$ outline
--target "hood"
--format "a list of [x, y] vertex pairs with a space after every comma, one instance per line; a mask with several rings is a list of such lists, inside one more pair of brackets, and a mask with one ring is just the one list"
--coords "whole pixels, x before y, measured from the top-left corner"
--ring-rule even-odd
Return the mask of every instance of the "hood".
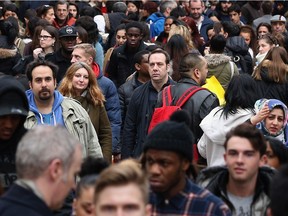
[[225, 64], [229, 62], [231, 59], [232, 58], [224, 54], [208, 54], [206, 55], [205, 56], [205, 60], [206, 58], [209, 67], [215, 67], [225, 63]]
[[[29, 107], [31, 111], [35, 114], [38, 121], [42, 123], [42, 116], [37, 107], [35, 102], [34, 95], [31, 89], [26, 91], [26, 95], [28, 99], [29, 103]], [[54, 101], [52, 109], [53, 114], [56, 113], [56, 114], [54, 115], [59, 116], [59, 110], [63, 110], [61, 108], [61, 104], [64, 98], [60, 92], [56, 90], [54, 92]]]
[[5, 115], [18, 115], [22, 116], [22, 121], [20, 125], [20, 126], [23, 125], [26, 119], [29, 109], [29, 107], [27, 99], [25, 93], [25, 89], [23, 85], [21, 83], [11, 76], [4, 76], [0, 78], [0, 116]]
[[150, 22], [151, 21], [153, 23], [159, 19], [161, 19], [165, 18], [163, 14], [159, 12], [156, 12], [152, 14], [147, 18], [146, 22]]
[[240, 36], [236, 36], [232, 37], [228, 37], [226, 44], [226, 47], [230, 50], [235, 53], [238, 53], [242, 55], [246, 55], [249, 49], [248, 45], [245, 42], [244, 38]]
[[18, 51], [15, 47], [15, 49], [10, 49], [0, 48], [0, 58], [2, 59], [11, 58], [16, 56]]
[[223, 145], [224, 141], [225, 141], [226, 135], [231, 129], [232, 128], [246, 121], [251, 118], [253, 114], [252, 110], [244, 109], [238, 109], [238, 113], [232, 115], [228, 115], [228, 116], [227, 120], [222, 114], [222, 106], [221, 108], [220, 106], [215, 108], [204, 118], [200, 124], [200, 126], [204, 133], [208, 136], [211, 141], [218, 144]]
[[97, 63], [93, 62], [92, 67], [94, 73], [97, 79], [101, 78], [103, 75], [103, 73], [101, 69]]

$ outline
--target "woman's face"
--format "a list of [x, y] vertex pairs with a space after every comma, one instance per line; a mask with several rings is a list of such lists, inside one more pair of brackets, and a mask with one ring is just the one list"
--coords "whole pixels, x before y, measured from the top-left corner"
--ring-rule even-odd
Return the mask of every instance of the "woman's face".
[[269, 33], [268, 28], [266, 26], [263, 26], [259, 27], [257, 34], [258, 34], [258, 37], [260, 37], [268, 33]]
[[277, 135], [277, 134], [283, 127], [285, 118], [284, 117], [284, 113], [282, 109], [280, 108], [275, 108], [271, 110], [268, 116], [265, 120], [265, 126], [269, 133], [273, 135]]
[[77, 15], [77, 9], [75, 5], [69, 5], [68, 9], [69, 13], [71, 13], [72, 14], [75, 19]]
[[118, 46], [123, 45], [126, 41], [127, 39], [125, 33], [126, 35], [126, 33], [125, 29], [120, 29], [122, 30], [117, 31], [116, 36], [116, 45]]
[[52, 8], [48, 10], [46, 16], [42, 17], [43, 18], [47, 20], [50, 24], [52, 24], [55, 18], [54, 9]]
[[173, 23], [173, 19], [166, 19], [164, 26], [164, 29], [165, 33], [169, 34], [170, 30], [171, 30], [171, 26]]
[[277, 156], [274, 153], [271, 147], [269, 142], [267, 142], [267, 147], [266, 151], [267, 159], [267, 165], [276, 169], [278, 169], [280, 166], [281, 165], [279, 160]]
[[132, 12], [136, 13], [138, 10], [135, 4], [134, 4], [130, 2], [129, 2], [127, 6], [127, 10], [128, 12]]
[[79, 92], [80, 94], [88, 87], [89, 81], [89, 76], [88, 71], [84, 68], [79, 68], [75, 73], [72, 80], [72, 85], [76, 92]]
[[269, 44], [265, 41], [267, 40], [261, 39], [258, 41], [259, 48], [258, 49], [260, 54], [263, 54], [268, 52], [268, 51], [274, 46]]
[[251, 40], [251, 38], [250, 33], [242, 32], [240, 32], [240, 36], [242, 36], [244, 38], [245, 42], [249, 47]]
[[50, 35], [52, 34], [50, 34], [45, 30], [41, 30], [41, 32], [39, 36], [39, 39], [40, 47], [44, 49], [48, 48], [53, 46], [55, 42], [55, 38]]

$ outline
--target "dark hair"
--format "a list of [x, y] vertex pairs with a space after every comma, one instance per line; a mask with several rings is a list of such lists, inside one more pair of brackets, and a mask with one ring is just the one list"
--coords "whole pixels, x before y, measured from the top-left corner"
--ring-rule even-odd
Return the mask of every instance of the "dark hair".
[[53, 77], [55, 79], [57, 78], [58, 68], [58, 66], [53, 63], [49, 61], [41, 60], [35, 60], [33, 61], [27, 65], [26, 70], [26, 75], [29, 81], [31, 82], [33, 78], [32, 77], [32, 72], [34, 69], [35, 68], [39, 66], [45, 66], [49, 67], [52, 71]]
[[118, 25], [116, 29], [115, 30], [115, 37], [117, 33], [119, 30], [127, 30], [125, 29], [126, 27], [127, 26], [123, 23], [119, 25]]
[[203, 62], [203, 60], [201, 55], [197, 53], [189, 53], [185, 55], [184, 55], [180, 62], [179, 67], [179, 72], [181, 76], [181, 78], [185, 78], [186, 77], [191, 78], [191, 74], [190, 74], [192, 69], [196, 67], [199, 63]]
[[90, 43], [94, 45], [98, 42], [99, 32], [97, 25], [94, 21], [92, 17], [86, 16], [82, 16], [78, 18], [75, 23], [75, 28], [76, 26], [80, 26], [82, 27], [87, 31], [88, 35], [88, 43]]
[[[79, 8], [77, 4], [72, 2], [69, 2], [69, 4], [68, 9], [70, 5], [71, 7], [71, 5], [76, 7], [77, 12], [76, 17], [76, 19], [79, 18]], [[84, 15], [89, 15], [87, 14], [86, 14]], [[84, 6], [84, 8], [85, 8], [85, 7]], [[83, 9], [82, 8], [82, 10], [83, 10]], [[93, 16], [93, 18], [94, 18], [94, 17]]]
[[37, 15], [38, 17], [42, 18], [43, 14], [45, 17], [48, 12], [48, 10], [53, 9], [53, 6], [47, 5], [43, 5], [41, 6], [36, 9]]
[[288, 191], [288, 164], [284, 165], [274, 177], [272, 180], [273, 183], [270, 186], [270, 197], [271, 201], [270, 204], [271, 210], [273, 215], [278, 216], [286, 216], [286, 215], [288, 211], [288, 204], [287, 206], [288, 198], [288, 193], [285, 191]]
[[86, 30], [81, 26], [79, 25], [80, 26], [75, 26], [76, 31], [77, 29], [78, 36], [82, 41], [82, 43], [88, 43], [88, 34]]
[[240, 30], [240, 29], [239, 25], [236, 24], [231, 21], [225, 21], [223, 22], [222, 23], [222, 24], [224, 32], [226, 32], [228, 35], [228, 37], [239, 36]]
[[256, 52], [257, 46], [256, 42], [257, 44], [257, 39], [256, 34], [254, 30], [251, 26], [247, 25], [243, 25], [245, 26], [241, 26], [240, 29], [240, 34], [241, 32], [245, 33], [249, 33], [250, 35], [250, 40], [251, 38], [249, 46], [253, 51], [255, 54]]
[[6, 11], [11, 11], [16, 13], [18, 17], [19, 15], [18, 11], [19, 11], [17, 6], [15, 4], [11, 3], [10, 3], [6, 5], [5, 5], [3, 9], [3, 16], [5, 16]]
[[211, 53], [216, 53], [220, 54], [224, 52], [224, 49], [226, 45], [226, 40], [224, 36], [219, 34], [215, 35], [211, 38], [210, 43], [210, 49]]
[[127, 33], [129, 29], [132, 28], [138, 28], [139, 29], [141, 34], [143, 33], [143, 24], [137, 21], [133, 21], [129, 23], [127, 23], [125, 29]]
[[202, 41], [201, 38], [199, 31], [195, 22], [193, 19], [193, 18], [187, 16], [187, 17], [184, 18], [183, 21], [186, 25], [191, 31], [191, 35], [193, 43], [196, 47], [197, 48], [201, 47], [205, 42]]
[[[226, 118], [228, 118], [228, 114], [234, 114], [238, 113], [238, 109], [242, 108], [243, 109], [251, 109], [251, 113], [253, 111], [255, 102], [258, 99], [256, 94], [257, 90], [255, 81], [250, 75], [246, 74], [240, 74], [242, 75], [233, 76], [231, 80], [228, 85], [227, 89], [225, 92], [224, 97], [226, 102], [222, 109], [222, 115]], [[249, 95], [249, 97], [246, 96]]]
[[288, 150], [286, 146], [279, 140], [273, 137], [267, 136], [266, 135], [266, 140], [270, 145], [271, 148], [273, 152], [273, 155], [277, 157], [280, 163], [280, 165], [286, 164], [288, 161]]
[[147, 10], [147, 12], [151, 15], [153, 13], [158, 11], [157, 8], [158, 7], [157, 3], [150, 1], [146, 1], [148, 2], [145, 2], [143, 6], [143, 10]]
[[263, 1], [262, 3], [262, 7], [261, 5], [264, 15], [269, 14], [271, 14], [273, 10], [273, 2], [271, 1]]
[[146, 50], [143, 50], [138, 52], [134, 55], [133, 60], [134, 64], [139, 63], [137, 64], [141, 64], [142, 59], [143, 61], [143, 56], [147, 54], [150, 54], [150, 51]]
[[170, 13], [170, 16], [172, 16], [176, 18], [177, 20], [179, 17], [183, 17], [186, 16], [186, 12], [185, 9], [180, 6], [177, 6], [177, 7], [173, 9]]
[[55, 38], [54, 49], [54, 51], [57, 51], [60, 47], [59, 40], [58, 29], [51, 25], [45, 25], [47, 26], [43, 26], [42, 30], [44, 30], [48, 32], [51, 36]]
[[239, 137], [248, 139], [252, 146], [252, 147], [255, 151], [259, 151], [261, 157], [262, 156], [266, 153], [266, 147], [267, 149], [266, 142], [264, 136], [261, 132], [260, 130], [259, 130], [253, 125], [249, 123], [245, 122], [237, 126], [231, 130], [226, 134], [226, 139], [224, 143], [224, 147], [226, 151], [227, 149], [227, 145], [229, 140], [233, 137], [237, 136]]
[[31, 9], [27, 9], [24, 14], [24, 18], [28, 19], [29, 20], [32, 18], [37, 16], [37, 14], [35, 10], [36, 9], [29, 8]]
[[98, 175], [88, 175], [83, 177], [82, 177], [80, 181], [77, 184], [75, 194], [75, 198], [79, 198], [81, 196], [83, 189], [94, 188], [97, 180], [98, 179]]
[[212, 24], [208, 24], [206, 30], [206, 34], [208, 37], [208, 31], [212, 29], [214, 30], [214, 25]]
[[228, 9], [228, 13], [234, 12], [234, 11], [239, 14], [240, 12], [241, 14], [241, 9], [239, 5], [237, 4], [232, 4]]
[[83, 16], [88, 16], [94, 18], [96, 14], [96, 11], [94, 7], [88, 6], [86, 6], [82, 8], [80, 12], [80, 17]]
[[79, 174], [79, 175], [81, 178], [88, 175], [97, 175], [99, 174], [110, 165], [109, 164], [104, 158], [97, 158], [89, 156], [86, 158], [85, 158], [81, 166], [81, 170]]
[[180, 35], [179, 34], [175, 34], [170, 38], [165, 47], [165, 49], [173, 62], [172, 66], [173, 70], [172, 77], [173, 80], [178, 81], [181, 79], [181, 76], [179, 72], [179, 64], [183, 56], [189, 52], [187, 45], [184, 38]]
[[17, 37], [18, 37], [19, 33], [19, 29], [18, 22], [16, 18], [12, 16], [11, 16], [4, 20], [2, 25], [1, 26], [0, 25], [1, 35], [5, 35], [7, 37], [7, 41], [9, 48], [15, 47], [14, 46], [14, 42]]
[[165, 55], [165, 63], [168, 64], [169, 64], [170, 60], [170, 58], [169, 54], [165, 51], [161, 49], [156, 49], [154, 50], [150, 53], [148, 57], [148, 62], [150, 59], [151, 55], [156, 54], [161, 54]]
[[272, 31], [272, 28], [270, 24], [268, 23], [263, 22], [261, 23], [257, 26], [256, 31], [257, 36], [259, 36], [258, 33], [259, 28], [263, 26], [267, 28], [269, 33], [273, 32]]

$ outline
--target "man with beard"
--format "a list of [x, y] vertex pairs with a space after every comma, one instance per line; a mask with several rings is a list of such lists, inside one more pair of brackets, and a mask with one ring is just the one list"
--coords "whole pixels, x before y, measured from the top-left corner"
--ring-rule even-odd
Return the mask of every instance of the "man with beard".
[[66, 71], [71, 64], [72, 54], [75, 44], [76, 46], [77, 30], [72, 26], [64, 26], [66, 27], [62, 27], [59, 31], [59, 39], [61, 46], [61, 48], [53, 54], [45, 56], [45, 59], [52, 62], [58, 66], [59, 70], [57, 74], [57, 83], [59, 83], [62, 79], [66, 72]]
[[29, 109], [28, 102], [25, 94], [25, 90], [23, 86], [15, 79], [11, 76], [4, 76], [0, 78], [0, 184], [6, 189], [17, 179], [15, 163], [15, 158], [16, 150], [19, 141], [26, 132], [26, 130], [24, 127], [24, 123], [28, 113]]
[[[180, 62], [179, 67], [179, 71], [181, 78], [176, 85], [171, 87], [172, 104], [175, 104], [184, 93], [193, 86], [201, 86], [205, 83], [208, 71], [207, 61], [202, 55], [189, 53], [184, 56]], [[191, 144], [196, 143], [201, 137], [203, 133], [199, 125], [206, 115], [208, 115], [212, 109], [219, 105], [218, 97], [212, 93], [208, 90], [204, 89], [197, 92], [191, 97], [188, 100], [180, 109], [187, 110], [191, 118], [190, 128], [193, 133], [195, 138]], [[162, 92], [161, 95], [159, 95], [156, 107], [162, 106]], [[201, 164], [206, 162], [199, 161], [197, 162]]]
[[142, 160], [142, 164], [146, 171], [149, 177], [151, 191], [150, 196], [150, 203], [152, 206], [153, 215], [183, 215], [190, 216], [195, 215], [200, 216], [209, 215], [220, 216], [231, 215], [227, 205], [226, 205], [218, 198], [206, 190], [198, 186], [189, 179], [191, 173], [193, 154], [192, 145], [193, 135], [186, 123], [182, 122], [181, 119], [188, 123], [189, 121], [189, 115], [183, 110], [181, 111], [177, 111], [170, 117], [175, 120], [166, 121], [156, 126], [147, 137], [144, 146], [144, 154]]
[[39, 61], [34, 61], [28, 65], [26, 73], [29, 81], [30, 90], [25, 91], [29, 102], [29, 112], [25, 123], [25, 127], [30, 129], [39, 124], [52, 125], [61, 125], [65, 126], [69, 133], [77, 137], [82, 145], [83, 158], [88, 156], [99, 157], [103, 157], [100, 145], [99, 146], [98, 137], [95, 131], [88, 114], [82, 106], [73, 99], [64, 97], [56, 89], [55, 91], [56, 86], [57, 66], [50, 62], [38, 60]]

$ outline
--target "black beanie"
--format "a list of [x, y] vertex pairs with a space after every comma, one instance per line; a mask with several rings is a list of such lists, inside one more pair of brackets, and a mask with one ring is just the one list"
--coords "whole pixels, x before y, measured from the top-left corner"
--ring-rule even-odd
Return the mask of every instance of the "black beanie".
[[169, 120], [162, 123], [156, 126], [146, 138], [146, 140], [144, 143], [144, 153], [149, 149], [153, 149], [169, 151], [177, 152], [186, 157], [189, 161], [193, 161], [193, 143], [194, 137], [192, 132], [187, 125], [183, 122], [178, 122]]

